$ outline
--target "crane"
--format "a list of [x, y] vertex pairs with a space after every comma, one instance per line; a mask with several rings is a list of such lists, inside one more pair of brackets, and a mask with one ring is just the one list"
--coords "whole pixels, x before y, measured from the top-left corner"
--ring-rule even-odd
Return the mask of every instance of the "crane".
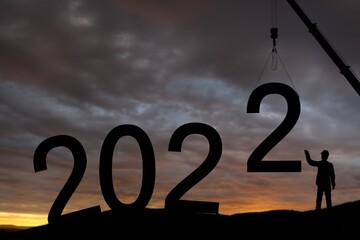
[[347, 80], [357, 93], [360, 95], [360, 83], [356, 76], [352, 71], [349, 66], [344, 63], [344, 62], [338, 54], [319, 30], [316, 24], [311, 22], [311, 21], [304, 12], [301, 8], [296, 2], [295, 0], [286, 0], [289, 4], [308, 28], [310, 33], [312, 34], [321, 46], [332, 60], [337, 66], [339, 68], [340, 72]]

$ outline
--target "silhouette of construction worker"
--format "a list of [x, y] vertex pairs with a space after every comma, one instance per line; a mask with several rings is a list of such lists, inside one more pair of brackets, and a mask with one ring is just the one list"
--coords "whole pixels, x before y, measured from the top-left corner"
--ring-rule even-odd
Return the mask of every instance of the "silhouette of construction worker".
[[329, 152], [327, 150], [323, 150], [321, 153], [321, 161], [316, 161], [311, 159], [310, 154], [308, 150], [303, 151], [305, 152], [306, 159], [309, 165], [313, 166], [318, 168], [316, 179], [317, 190], [316, 205], [316, 210], [320, 210], [321, 208], [322, 197], [325, 193], [326, 203], [328, 209], [332, 207], [331, 192], [332, 189], [335, 189], [336, 184], [335, 183], [335, 173], [334, 169], [333, 164], [328, 161], [327, 160], [329, 156]]

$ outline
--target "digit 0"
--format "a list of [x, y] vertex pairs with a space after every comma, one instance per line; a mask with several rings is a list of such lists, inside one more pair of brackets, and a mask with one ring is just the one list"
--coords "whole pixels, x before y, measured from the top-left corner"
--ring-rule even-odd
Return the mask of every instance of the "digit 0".
[[[140, 128], [134, 125], [124, 124], [116, 127], [111, 130], [106, 137], [101, 148], [99, 174], [101, 190], [105, 201], [112, 210], [139, 209], [145, 208], [149, 202], [152, 196], [154, 190], [156, 169], [155, 166], [155, 158], [152, 144], [147, 134]], [[118, 140], [125, 136], [132, 136], [138, 143], [141, 151], [143, 168], [143, 175], [141, 188], [137, 199], [133, 202], [129, 204], [125, 204], [118, 199], [115, 192], [113, 184], [112, 167], [113, 156], [114, 150]]]

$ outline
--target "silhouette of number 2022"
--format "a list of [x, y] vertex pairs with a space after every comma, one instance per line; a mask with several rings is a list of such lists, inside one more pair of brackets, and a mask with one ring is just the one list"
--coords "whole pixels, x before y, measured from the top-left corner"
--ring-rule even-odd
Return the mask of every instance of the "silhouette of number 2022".
[[[100, 187], [105, 201], [111, 209], [116, 211], [146, 208], [152, 196], [155, 183], [156, 168], [154, 151], [151, 141], [146, 133], [140, 127], [129, 124], [123, 124], [112, 129], [106, 137], [101, 148], [99, 170]], [[218, 213], [219, 202], [180, 200], [187, 192], [210, 173], [216, 166], [221, 158], [222, 150], [222, 143], [220, 135], [214, 128], [204, 123], [192, 122], [183, 125], [176, 129], [172, 135], [169, 142], [168, 151], [175, 151], [180, 152], [184, 139], [191, 134], [199, 134], [205, 136], [209, 143], [209, 150], [208, 155], [205, 159], [195, 170], [176, 185], [168, 194], [165, 199], [165, 209], [179, 211], [185, 211], [209, 213]], [[260, 86], [253, 91], [248, 101], [247, 113], [258, 113], [261, 101], [268, 94], [279, 94], [286, 99], [288, 106], [288, 111], [282, 123], [253, 151], [248, 160], [248, 172], [301, 172], [301, 160], [273, 161], [262, 161], [265, 155], [288, 134], [296, 123], [300, 114], [300, 102], [297, 93], [290, 87], [281, 83], [268, 83]], [[86, 168], [87, 160], [85, 151], [81, 143], [72, 136], [64, 135], [57, 135], [48, 138], [39, 144], [35, 151], [33, 160], [35, 173], [47, 169], [46, 158], [50, 150], [62, 146], [67, 148], [73, 153], [74, 164], [71, 174], [52, 205], [48, 215], [48, 223], [56, 223], [65, 217], [72, 218], [89, 215], [93, 216], [101, 213], [100, 205], [78, 211], [62, 215], [64, 208], [81, 181]], [[120, 201], [116, 195], [113, 183], [112, 168], [113, 153], [118, 140], [125, 136], [132, 136], [138, 143], [141, 151], [143, 171], [141, 188], [138, 197], [134, 202], [126, 204]]]

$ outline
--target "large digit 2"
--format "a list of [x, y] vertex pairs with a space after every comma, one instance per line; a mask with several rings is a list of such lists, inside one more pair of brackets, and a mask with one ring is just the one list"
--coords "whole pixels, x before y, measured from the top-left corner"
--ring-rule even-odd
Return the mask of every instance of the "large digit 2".
[[219, 203], [217, 202], [194, 201], [186, 200], [180, 200], [181, 197], [194, 186], [209, 174], [215, 167], [221, 158], [222, 150], [222, 144], [221, 137], [215, 129], [208, 125], [201, 123], [194, 122], [185, 124], [176, 129], [170, 139], [168, 150], [180, 152], [183, 141], [189, 134], [200, 134], [206, 137], [209, 143], [209, 151], [208, 155], [201, 165], [199, 165], [196, 169], [173, 188], [166, 197], [165, 202], [165, 209], [175, 210], [197, 212], [218, 213]]
[[259, 113], [259, 110], [262, 99], [269, 94], [278, 94], [284, 97], [288, 106], [288, 110], [286, 116], [278, 127], [253, 151], [248, 160], [247, 165], [247, 172], [301, 172], [301, 160], [286, 160], [262, 161], [265, 155], [289, 133], [296, 123], [300, 114], [300, 102], [298, 94], [293, 89], [287, 85], [282, 83], [278, 83], [267, 83], [260, 86], [253, 91], [249, 98], [247, 108], [247, 113]]
[[[35, 172], [42, 171], [47, 169], [46, 158], [50, 150], [54, 148], [63, 146], [69, 149], [73, 155], [74, 163], [72, 171], [68, 179], [55, 200], [49, 212], [48, 217], [48, 222], [51, 223], [61, 220], [61, 215], [67, 203], [72, 195], [75, 191], [83, 177], [86, 167], [87, 162], [86, 153], [83, 147], [79, 141], [72, 137], [67, 135], [57, 135], [46, 139], [39, 144], [34, 153], [33, 160], [33, 164]], [[97, 206], [86, 209], [77, 212], [66, 214], [67, 217], [73, 217], [88, 216], [93, 214], [97, 214], [101, 212], [100, 206]]]
[[[100, 156], [99, 173], [101, 190], [105, 201], [112, 210], [139, 209], [145, 208], [149, 202], [152, 196], [154, 190], [156, 169], [155, 166], [155, 157], [151, 141], [145, 132], [140, 128], [134, 125], [124, 124], [125, 125], [120, 125], [114, 128], [109, 132], [104, 141], [102, 146]], [[113, 186], [112, 165], [114, 150], [118, 140], [124, 136], [131, 136], [138, 142], [141, 152], [142, 158], [143, 174], [140, 192], [137, 199], [133, 202], [129, 204], [122, 203], [117, 197]]]

